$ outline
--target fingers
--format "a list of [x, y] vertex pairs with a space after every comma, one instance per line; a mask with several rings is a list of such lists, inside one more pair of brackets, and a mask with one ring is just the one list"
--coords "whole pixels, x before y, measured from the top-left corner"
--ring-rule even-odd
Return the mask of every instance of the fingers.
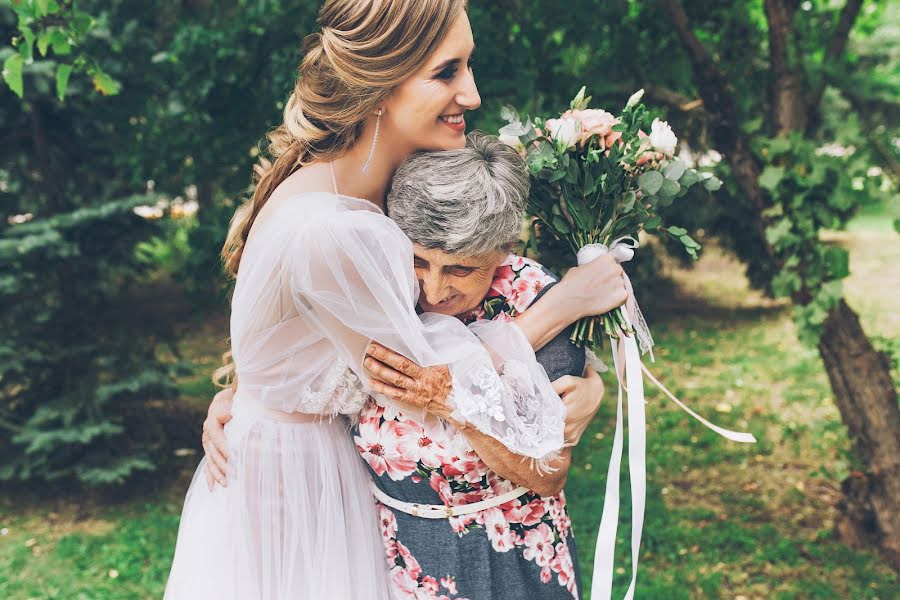
[[552, 386], [555, 392], [561, 397], [575, 389], [576, 378], [570, 375], [565, 375], [552, 382]]
[[413, 379], [389, 366], [369, 356], [364, 361], [364, 366], [368, 372], [372, 374], [373, 380], [377, 380], [396, 388], [405, 389], [417, 389], [417, 382]]
[[207, 469], [210, 475], [223, 487], [227, 487], [227, 458], [228, 460], [227, 440], [224, 433], [224, 427], [214, 418], [208, 418], [204, 425], [204, 430], [202, 438], [203, 448], [207, 458]]
[[375, 342], [371, 342], [366, 353], [381, 362], [406, 375], [413, 378], [417, 377], [423, 369], [418, 365], [404, 356], [389, 349]]
[[381, 394], [393, 400], [415, 406], [422, 409], [424, 402], [418, 401], [416, 395], [409, 390], [398, 388], [378, 380], [372, 380], [371, 385], [374, 392]]

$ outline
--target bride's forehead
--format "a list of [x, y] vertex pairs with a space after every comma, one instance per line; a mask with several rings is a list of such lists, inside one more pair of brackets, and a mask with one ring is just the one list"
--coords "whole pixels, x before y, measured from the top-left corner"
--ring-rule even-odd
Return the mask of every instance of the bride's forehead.
[[464, 59], [474, 51], [475, 44], [468, 18], [466, 13], [462, 12], [441, 42], [432, 54], [427, 61], [429, 65], [437, 64], [452, 58]]

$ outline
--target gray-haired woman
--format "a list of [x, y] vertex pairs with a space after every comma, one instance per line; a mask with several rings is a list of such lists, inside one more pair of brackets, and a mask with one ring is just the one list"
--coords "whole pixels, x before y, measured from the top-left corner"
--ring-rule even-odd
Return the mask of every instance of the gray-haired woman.
[[[571, 459], [568, 447], [555, 462], [549, 475], [476, 430], [454, 426], [452, 415], [437, 409], [423, 419], [418, 411], [406, 412], [370, 399], [354, 429], [356, 444], [373, 477], [392, 584], [398, 596], [485, 599], [557, 599], [579, 597], [575, 549], [562, 488]], [[419, 309], [456, 316], [475, 327], [487, 320], [511, 320], [553, 289], [556, 278], [536, 262], [508, 252], [520, 233], [529, 184], [522, 158], [491, 135], [473, 133], [464, 149], [413, 155], [395, 173], [387, 205], [390, 216], [414, 243], [415, 270], [421, 287]], [[585, 370], [584, 352], [568, 342], [569, 332], [561, 333], [540, 348], [536, 356], [553, 381], [565, 400], [579, 393], [594, 394], [596, 403], [569, 402], [583, 413], [567, 415], [568, 442], [575, 443], [603, 397], [602, 382], [591, 369], [586, 386], [576, 389], [574, 378]], [[390, 366], [403, 363], [403, 357], [381, 347], [365, 366], [383, 382], [396, 382], [410, 375]], [[399, 399], [401, 389], [382, 382], [380, 392]]]

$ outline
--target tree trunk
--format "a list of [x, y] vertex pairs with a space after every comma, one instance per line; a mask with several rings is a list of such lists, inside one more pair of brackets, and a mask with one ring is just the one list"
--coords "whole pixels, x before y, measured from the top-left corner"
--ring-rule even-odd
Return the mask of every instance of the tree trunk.
[[848, 429], [856, 454], [867, 467], [867, 473], [854, 473], [843, 485], [845, 497], [838, 506], [843, 516], [837, 530], [849, 543], [873, 542], [880, 546], [895, 569], [900, 569], [900, 409], [895, 388], [891, 379], [887, 357], [874, 349], [864, 332], [857, 316], [842, 299], [825, 322], [823, 335], [819, 342], [819, 352], [824, 362], [841, 416]]
[[[867, 473], [855, 473], [843, 483], [844, 497], [839, 506], [842, 516], [837, 528], [842, 538], [852, 543], [873, 543], [879, 546], [894, 568], [900, 570], [900, 410], [887, 359], [874, 349], [853, 310], [842, 300], [825, 321], [819, 348], [841, 415], [858, 456], [866, 466]], [[713, 140], [730, 165], [737, 184], [757, 213], [756, 231], [764, 230], [766, 224], [762, 212], [769, 202], [758, 182], [759, 164], [739, 126], [734, 101], [727, 82], [716, 66], [711, 56], [692, 31], [686, 14], [679, 0], [661, 0], [662, 7], [668, 14], [692, 63], [695, 81], [707, 111], [715, 116], [718, 123], [713, 129]], [[808, 124], [802, 112], [809, 107], [802, 89], [794, 89], [803, 79], [789, 64], [788, 44], [793, 11], [790, 0], [766, 0], [766, 10], [770, 23], [770, 52], [774, 76], [773, 89], [786, 88], [774, 94], [775, 127], [779, 133], [805, 130]], [[845, 45], [837, 37], [848, 35], [859, 9], [859, 2], [852, 0], [845, 8], [829, 47], [829, 53]], [[817, 88], [812, 95], [822, 95]]]

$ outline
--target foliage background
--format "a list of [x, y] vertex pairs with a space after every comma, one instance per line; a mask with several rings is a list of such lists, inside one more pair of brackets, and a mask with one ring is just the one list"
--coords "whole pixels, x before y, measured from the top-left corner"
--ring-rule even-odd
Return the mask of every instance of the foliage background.
[[[216, 257], [234, 206], [245, 197], [264, 131], [277, 124], [300, 57], [300, 39], [315, 27], [316, 1], [184, 0], [177, 2], [114, 0], [71, 3], [6, 0], [0, 4], [1, 57], [8, 86], [0, 89], [0, 262], [0, 482], [0, 594], [9, 598], [159, 598], [171, 554], [183, 490], [197, 458], [199, 421], [212, 390], [207, 377], [225, 349], [227, 288]], [[469, 119], [472, 127], [496, 132], [504, 103], [540, 115], [563, 107], [583, 83], [598, 106], [620, 106], [636, 88], [647, 88], [646, 102], [671, 123], [694, 155], [712, 163], [726, 186], [715, 195], [693, 194], [672, 206], [668, 221], [696, 232], [710, 252], [692, 271], [662, 244], [643, 249], [631, 266], [665, 357], [659, 370], [679, 391], [727, 425], [749, 427], [764, 441], [754, 451], [729, 447], [661, 404], [648, 450], [651, 494], [638, 597], [742, 597], [886, 598], [899, 593], [895, 577], [876, 556], [841, 545], [832, 531], [839, 482], [857, 468], [817, 354], [795, 340], [816, 330], [816, 304], [796, 317], [771, 295], [789, 295], [803, 278], [765, 252], [748, 203], [716, 155], [713, 108], [698, 102], [693, 71], [660, 1], [569, 1], [562, 7], [548, 0], [471, 1], [470, 16], [477, 45], [475, 70], [484, 106]], [[827, 280], [850, 276], [847, 295], [877, 346], [893, 353], [896, 383], [897, 289], [896, 185], [900, 152], [900, 9], [888, 2], [864, 2], [842, 59], [825, 61], [829, 36], [845, 3], [822, 0], [801, 2], [793, 24], [796, 60], [813, 89], [824, 88], [811, 134], [777, 138], [770, 115], [771, 70], [764, 2], [684, 1], [692, 26], [732, 85], [739, 122], [765, 166], [759, 183], [793, 215], [792, 222], [765, 234], [769, 243], [797, 253], [808, 240], [825, 243]], [[568, 488], [587, 574], [613, 414], [606, 405], [578, 459]], [[813, 219], [816, 225], [801, 236], [787, 226]], [[15, 92], [20, 61], [21, 97]]]

